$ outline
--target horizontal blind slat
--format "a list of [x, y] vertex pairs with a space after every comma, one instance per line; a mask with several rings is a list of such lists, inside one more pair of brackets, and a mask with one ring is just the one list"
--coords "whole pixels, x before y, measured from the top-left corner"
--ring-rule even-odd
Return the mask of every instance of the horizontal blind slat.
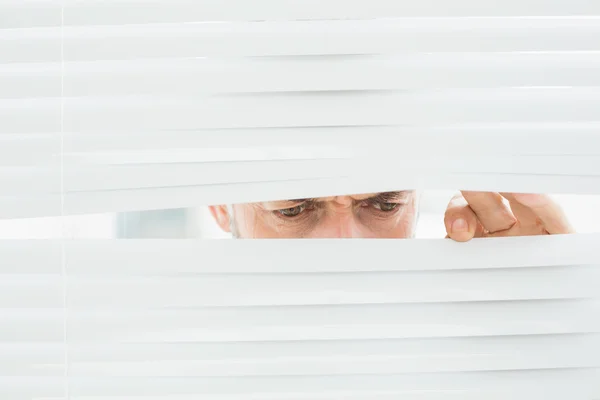
[[310, 159], [309, 151], [305, 160], [300, 153], [299, 158], [268, 161], [195, 162], [167, 163], [160, 162], [134, 165], [107, 165], [101, 162], [66, 162], [61, 166], [52, 165], [48, 167], [0, 167], [0, 179], [4, 183], [0, 190], [0, 196], [19, 196], [35, 194], [53, 194], [79, 192], [86, 192], [195, 186], [206, 186], [232, 183], [236, 184], [293, 180], [303, 180], [368, 176], [382, 170], [393, 169], [410, 172], [399, 172], [396, 177], [399, 183], [405, 177], [409, 182], [411, 177], [464, 174], [475, 172], [482, 174], [515, 175], [526, 176], [579, 177], [600, 180], [600, 156], [515, 156], [501, 157], [483, 154], [467, 155], [458, 159], [447, 154], [440, 155], [434, 159], [429, 158], [426, 151], [413, 153], [398, 159], [384, 157], [385, 152], [362, 150], [367, 153], [364, 157], [346, 158], [334, 153], [323, 158]]
[[30, 1], [24, 3], [17, 0], [6, 0], [0, 4], [0, 14], [7, 16], [2, 27], [11, 28], [42, 26], [61, 26], [60, 9], [64, 5], [64, 20], [67, 25], [114, 24], [166, 22], [272, 20], [324, 19], [367, 19], [376, 18], [433, 16], [437, 17], [458, 16], [529, 16], [600, 15], [600, 7], [592, 0], [574, 0], [567, 3], [549, 3], [536, 0], [523, 1], [509, 0], [500, 4], [489, 1], [464, 0], [454, 1], [451, 5], [439, 0], [429, 0], [416, 3], [398, 3], [391, 0], [374, 0], [367, 4], [360, 0], [305, 0], [300, 2], [296, 0], [262, 0], [254, 2], [252, 7], [242, 0], [134, 0], [86, 1], [76, 0], [62, 1], [58, 0]]
[[[104, 26], [17, 29], [0, 31], [0, 63], [114, 60], [123, 59], [192, 57], [290, 56], [441, 52], [482, 52], [599, 51], [600, 17], [553, 18], [417, 18], [359, 21], [306, 21], [193, 24], [163, 24]], [[22, 47], [27, 47], [31, 51], [23, 52]], [[326, 35], [328, 40], [318, 40]]]
[[[405, 55], [331, 56], [287, 58], [245, 58], [241, 59], [181, 58], [176, 59], [67, 62], [64, 66], [65, 75], [62, 84], [64, 95], [69, 97], [143, 94], [200, 95], [198, 94], [344, 90], [417, 90], [438, 88], [483, 88], [527, 86], [599, 86], [600, 55], [596, 52], [583, 53], [571, 52], [552, 53], [446, 53]], [[61, 63], [48, 63], [16, 64], [0, 64], [0, 80], [3, 90], [0, 96], [7, 98], [38, 97], [51, 97], [61, 93]]]
[[180, 376], [221, 377], [267, 376], [274, 377], [285, 375], [302, 375], [306, 376], [325, 375], [332, 376], [342, 374], [374, 374], [451, 372], [521, 370], [539, 369], [600, 367], [598, 360], [599, 354], [581, 353], [556, 355], [551, 353], [532, 355], [528, 354], [516, 355], [485, 356], [481, 355], [473, 357], [463, 356], [423, 358], [385, 356], [381, 357], [325, 357], [298, 360], [283, 358], [275, 361], [233, 360], [224, 362], [206, 361], [173, 361], [167, 360], [135, 362], [90, 363], [90, 362], [73, 363], [70, 367], [70, 376], [126, 376], [137, 377], [141, 376], [174, 377]]
[[[321, 240], [266, 239], [258, 241], [218, 240], [203, 241], [191, 240], [129, 239], [125, 241], [69, 240], [64, 242], [69, 272], [78, 276], [93, 275], [142, 276], [188, 274], [255, 274], [388, 272], [401, 271], [442, 271], [480, 269], [545, 267], [572, 265], [600, 265], [600, 254], [595, 245], [600, 239], [597, 233], [584, 234], [473, 239], [468, 245], [440, 239], [401, 240], [383, 239], [376, 241], [347, 241], [340, 239]], [[11, 262], [0, 264], [0, 272], [10, 274], [52, 271], [60, 274], [60, 241], [16, 241], [0, 241], [0, 255]], [[380, 254], [382, 259], [395, 260], [401, 255], [397, 263], [369, 263], [371, 253]], [[260, 259], [261, 263], [243, 263], [245, 258]], [[333, 254], [338, 263], [324, 263]], [[56, 260], [52, 270], [46, 260]], [[303, 257], [287, 257], [297, 251]]]
[[578, 384], [583, 389], [598, 391], [590, 380], [598, 377], [598, 369], [534, 371], [481, 372], [458, 374], [420, 374], [366, 376], [356, 377], [349, 375], [330, 377], [285, 377], [197, 378], [165, 378], [161, 379], [143, 378], [106, 378], [100, 379], [72, 378], [70, 393], [75, 396], [91, 392], [99, 396], [122, 395], [144, 395], [148, 396], [198, 394], [211, 395], [227, 394], [232, 395], [251, 392], [268, 394], [285, 393], [299, 393], [314, 394], [320, 391], [326, 393], [340, 391], [348, 393], [357, 393], [381, 390], [413, 391], [424, 390], [501, 390], [531, 390], [543, 385], [547, 388], [576, 388]]
[[[233, 276], [139, 277], [135, 278], [115, 277], [71, 278], [69, 284], [69, 304], [81, 308], [111, 308], [238, 306], [300, 305], [383, 303], [416, 303], [439, 302], [581, 298], [596, 296], [600, 282], [600, 267], [586, 266], [569, 266], [559, 268], [511, 269], [496, 271], [447, 272], [346, 274], [271, 276]], [[111, 293], [110, 297], [103, 296], [104, 293]], [[0, 307], [4, 303], [0, 297]]]
[[[440, 148], [456, 147], [459, 141], [466, 154], [471, 150], [492, 152], [485, 144], [497, 137], [508, 139], [495, 143], [495, 155], [592, 155], [600, 153], [600, 122], [594, 121], [581, 123], [572, 122], [562, 123], [500, 123], [408, 126], [402, 125], [272, 128], [221, 129], [185, 131], [169, 130], [159, 132], [145, 131], [120, 131], [116, 130], [64, 132], [65, 158], [85, 157], [93, 160], [94, 154], [127, 154], [131, 160], [133, 156], [161, 153], [181, 160], [182, 150], [207, 157], [225, 152], [231, 160], [243, 160], [236, 155], [267, 154], [274, 158], [270, 151], [275, 150], [279, 154], [293, 149], [296, 153], [299, 149], [312, 151], [331, 150], [343, 152], [365, 136], [372, 137], [376, 141], [383, 141], [413, 144], [416, 151], [440, 152]], [[5, 134], [0, 136], [0, 140], [6, 148], [25, 142], [33, 145], [41, 139], [54, 136], [50, 134]], [[306, 143], [315, 143], [307, 147], [305, 143], [298, 145], [298, 136], [305, 138]], [[431, 141], [436, 141], [440, 146], [425, 146]], [[511, 141], [519, 139], [519, 147], [515, 148]], [[460, 134], [461, 140], [454, 140]], [[379, 147], [382, 152], [388, 149]]]
[[[577, 352], [583, 349], [591, 350], [600, 338], [600, 334], [577, 334], [557, 335], [534, 335], [433, 339], [424, 338], [387, 340], [356, 340], [246, 343], [235, 342], [225, 343], [158, 343], [136, 344], [100, 343], [96, 342], [69, 344], [73, 362], [112, 362], [125, 361], [140, 362], [146, 360], [196, 360], [201, 359], [209, 361], [246, 360], [276, 360], [281, 357], [300, 360], [306, 358], [347, 356], [352, 357], [382, 356], [415, 357], [440, 357], [461, 355], [505, 355], [518, 353], [521, 351], [535, 353], [546, 351], [567, 352]], [[1, 350], [22, 354], [36, 347], [21, 343], [8, 345]], [[44, 349], [49, 348], [46, 343]], [[62, 349], [56, 346], [57, 351]]]
[[393, 125], [427, 125], [511, 123], [539, 123], [598, 122], [597, 104], [600, 99], [600, 89], [591, 87], [581, 88], [545, 88], [527, 89], [453, 90], [412, 93], [394, 92], [278, 94], [237, 96], [233, 95], [205, 98], [197, 97], [164, 97], [152, 96], [69, 98], [64, 98], [64, 112], [61, 126], [61, 99], [0, 100], [0, 117], [6, 117], [0, 133], [57, 132], [61, 127], [70, 132], [124, 130], [185, 130], [228, 128], [264, 128]]

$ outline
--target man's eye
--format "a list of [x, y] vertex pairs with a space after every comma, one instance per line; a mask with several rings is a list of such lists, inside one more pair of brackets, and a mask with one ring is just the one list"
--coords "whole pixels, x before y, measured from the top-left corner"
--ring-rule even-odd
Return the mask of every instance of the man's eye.
[[398, 203], [393, 203], [386, 202], [382, 203], [372, 203], [375, 208], [384, 212], [390, 212], [396, 209], [400, 204]]
[[302, 213], [305, 209], [307, 205], [303, 204], [295, 207], [279, 210], [277, 211], [281, 214], [286, 217], [295, 217]]

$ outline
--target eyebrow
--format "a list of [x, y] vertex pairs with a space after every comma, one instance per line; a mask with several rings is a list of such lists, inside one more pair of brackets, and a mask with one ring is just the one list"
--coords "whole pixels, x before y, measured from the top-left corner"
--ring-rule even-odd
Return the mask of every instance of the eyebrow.
[[394, 192], [383, 192], [369, 198], [363, 200], [383, 203], [395, 201], [402, 199], [408, 195], [408, 191], [396, 191]]
[[[362, 199], [358, 201], [378, 201], [383, 203], [386, 202], [390, 202], [396, 200], [400, 200], [408, 195], [409, 191], [395, 191], [391, 192], [382, 192], [370, 197]], [[315, 202], [319, 202], [319, 198], [307, 198], [303, 199], [293, 199], [281, 201], [284, 202], [294, 203]]]
[[305, 199], [298, 199], [284, 200], [284, 202], [297, 203], [312, 202], [316, 202], [319, 200], [316, 198], [307, 198]]

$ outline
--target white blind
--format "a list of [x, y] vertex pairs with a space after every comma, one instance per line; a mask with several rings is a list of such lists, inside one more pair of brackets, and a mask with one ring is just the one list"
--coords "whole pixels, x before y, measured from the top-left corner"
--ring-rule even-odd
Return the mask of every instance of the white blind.
[[[594, 1], [548, 4], [536, 1], [502, 3], [463, 1], [451, 5], [431, 0], [415, 6], [388, 2], [266, 2], [250, 6], [243, 2], [87, 1], [1, 2], [3, 21], [0, 39], [0, 161], [1, 169], [0, 216], [6, 218], [176, 207], [226, 201], [232, 192], [238, 201], [351, 191], [374, 191], [378, 187], [428, 185], [442, 189], [468, 186], [474, 189], [528, 191], [533, 179], [541, 192], [598, 193], [598, 126], [600, 25]], [[374, 182], [368, 169], [356, 166], [356, 156], [375, 169], [410, 166], [408, 175]], [[399, 160], [395, 148], [415, 148]]]
[[[591, 399], [598, 397], [599, 326], [597, 297], [599, 277], [598, 234], [480, 240], [466, 246], [445, 240], [309, 241], [225, 241], [163, 240], [2, 242], [2, 337], [3, 371], [9, 378], [1, 388], [8, 398], [58, 398], [66, 368], [71, 399], [132, 397], [174, 399], [198, 396], [209, 398], [386, 398], [406, 396], [445, 399], [456, 395], [525, 398], [542, 398], [549, 388], [572, 398]], [[337, 263], [324, 263], [335, 256]]]
[[[600, 194], [600, 2], [589, 0], [553, 1], [525, 0], [491, 1], [293, 0], [0, 0], [0, 219], [154, 209], [421, 188]], [[276, 240], [256, 241], [116, 240], [0, 241], [0, 398], [14, 400], [165, 400], [468, 399], [600, 399], [599, 234], [571, 235], [476, 240], [464, 245], [445, 240], [311, 241]]]

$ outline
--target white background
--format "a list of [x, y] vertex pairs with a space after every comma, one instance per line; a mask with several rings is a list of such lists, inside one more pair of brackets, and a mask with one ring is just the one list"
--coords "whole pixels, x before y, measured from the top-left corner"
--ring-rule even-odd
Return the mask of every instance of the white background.
[[[109, 239], [118, 237], [118, 219], [116, 213], [68, 216], [62, 220], [58, 217], [5, 220], [0, 220], [0, 239], [27, 239], [60, 238], [63, 227], [67, 238], [86, 238]], [[145, 221], [143, 228], [145, 232], [143, 236], [129, 236], [136, 237], [175, 238], [180, 237], [205, 238], [229, 238], [230, 236], [219, 229], [204, 206], [186, 210], [179, 220], [173, 220], [173, 213], [153, 213], [149, 221]], [[578, 232], [600, 232], [600, 196], [559, 195], [555, 197], [564, 208]], [[445, 208], [454, 192], [436, 191], [429, 191], [424, 193], [421, 204], [421, 213], [417, 237], [422, 238], [443, 238], [445, 234], [443, 215]], [[178, 224], [180, 229], [174, 229]]]

